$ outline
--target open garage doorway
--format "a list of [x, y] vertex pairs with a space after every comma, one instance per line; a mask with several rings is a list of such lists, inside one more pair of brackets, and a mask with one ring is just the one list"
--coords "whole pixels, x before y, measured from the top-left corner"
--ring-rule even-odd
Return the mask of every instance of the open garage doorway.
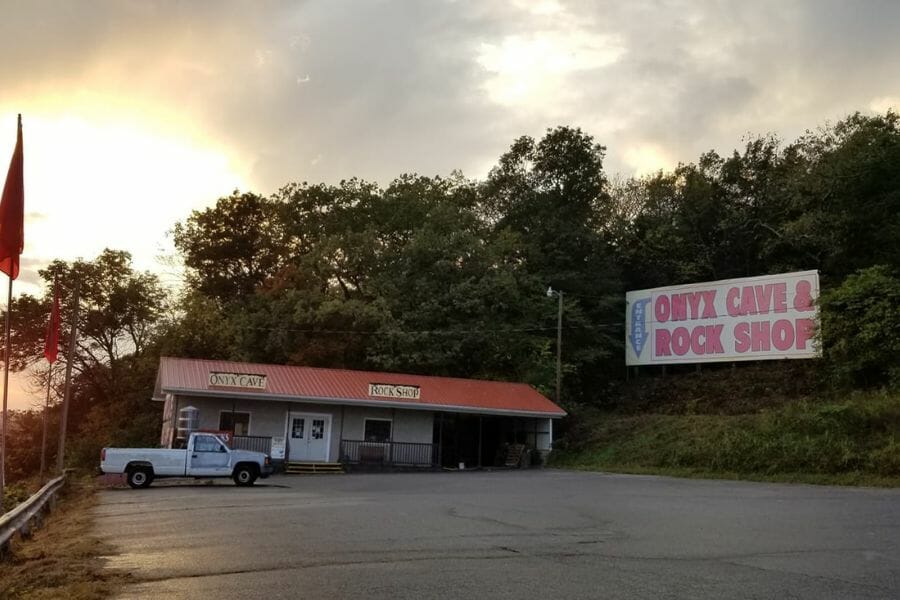
[[528, 457], [533, 453], [539, 455], [549, 448], [552, 433], [547, 419], [542, 419], [451, 413], [442, 413], [435, 416], [433, 442], [439, 449], [439, 461], [441, 468], [459, 468], [461, 463], [465, 469], [510, 466], [510, 447], [518, 445]]

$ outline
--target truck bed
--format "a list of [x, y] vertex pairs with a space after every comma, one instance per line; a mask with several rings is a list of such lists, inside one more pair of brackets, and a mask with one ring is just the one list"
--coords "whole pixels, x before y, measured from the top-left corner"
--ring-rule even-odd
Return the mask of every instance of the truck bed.
[[145, 461], [151, 463], [156, 474], [160, 476], [185, 476], [187, 450], [173, 449], [125, 448], [106, 448], [105, 460], [101, 462], [100, 468], [105, 473], [123, 473], [126, 465], [131, 462], [138, 461]]

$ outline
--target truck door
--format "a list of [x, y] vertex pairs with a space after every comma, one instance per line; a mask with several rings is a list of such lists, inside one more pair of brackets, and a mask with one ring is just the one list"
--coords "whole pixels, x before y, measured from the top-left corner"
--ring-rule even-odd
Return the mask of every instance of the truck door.
[[219, 476], [231, 474], [230, 452], [223, 442], [213, 435], [195, 435], [192, 439], [193, 447], [188, 449], [188, 462], [186, 474], [190, 476]]

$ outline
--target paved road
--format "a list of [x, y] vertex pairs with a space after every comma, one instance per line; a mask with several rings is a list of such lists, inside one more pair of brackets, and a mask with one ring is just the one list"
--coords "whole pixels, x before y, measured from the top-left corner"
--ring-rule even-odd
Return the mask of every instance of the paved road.
[[129, 569], [140, 582], [123, 591], [121, 598], [463, 598], [467, 600], [553, 598], [807, 598], [811, 599], [900, 598], [900, 491], [710, 481], [549, 471], [273, 477], [251, 489], [227, 485], [155, 487], [143, 491], [111, 490], [102, 492], [96, 510], [97, 532], [119, 550], [109, 561], [109, 567]]

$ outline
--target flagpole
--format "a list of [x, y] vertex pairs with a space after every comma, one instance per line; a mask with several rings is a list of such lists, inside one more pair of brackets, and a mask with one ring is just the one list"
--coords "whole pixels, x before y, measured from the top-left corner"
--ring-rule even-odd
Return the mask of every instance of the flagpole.
[[4, 359], [4, 384], [2, 414], [2, 447], [0, 447], [0, 515], [5, 511], [4, 501], [5, 497], [6, 467], [6, 456], [8, 432], [8, 392], [9, 370], [10, 346], [10, 322], [12, 295], [13, 278], [9, 276], [7, 307], [5, 318]]
[[46, 454], [47, 440], [48, 420], [49, 406], [51, 390], [53, 364], [51, 362], [48, 369], [47, 386], [45, 405], [43, 415], [43, 427], [41, 451], [40, 476], [40, 481], [43, 483], [46, 464]]
[[4, 513], [4, 501], [6, 482], [6, 466], [8, 434], [8, 397], [10, 342], [10, 325], [12, 302], [12, 292], [13, 280], [19, 275], [19, 259], [24, 246], [24, 191], [23, 168], [22, 131], [21, 113], [18, 117], [16, 143], [0, 201], [0, 270], [9, 276], [8, 296], [5, 327], [4, 362], [4, 382], [2, 416], [2, 440], [0, 440], [0, 514]]
[[70, 401], [71, 389], [71, 373], [74, 360], [77, 331], [77, 325], [79, 313], [79, 301], [81, 281], [77, 280], [75, 288], [73, 298], [74, 303], [70, 333], [69, 350], [66, 360], [66, 372], [62, 411], [60, 419], [60, 432], [57, 462], [57, 471], [62, 473], [64, 466], [64, 459], [66, 434], [68, 411]]

